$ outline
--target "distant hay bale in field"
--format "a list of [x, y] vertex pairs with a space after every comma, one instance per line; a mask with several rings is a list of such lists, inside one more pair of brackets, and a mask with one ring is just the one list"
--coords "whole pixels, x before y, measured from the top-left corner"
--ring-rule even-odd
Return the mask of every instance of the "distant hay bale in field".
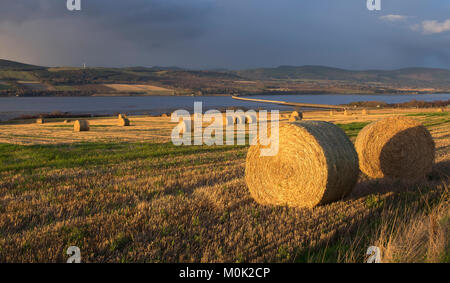
[[45, 122], [46, 121], [42, 118], [38, 118], [37, 120], [36, 118], [36, 123], [39, 124], [44, 124]]
[[362, 111], [362, 115], [368, 115], [368, 110], [367, 109], [363, 109]]
[[84, 120], [76, 120], [74, 124], [74, 130], [75, 132], [88, 131], [90, 130], [89, 123], [88, 121]]
[[289, 121], [289, 122], [293, 122], [302, 120], [303, 118], [303, 113], [300, 112], [300, 113], [296, 111], [293, 111], [290, 116]]
[[370, 177], [375, 178], [382, 178], [384, 177], [414, 180], [422, 178], [431, 172], [435, 154], [435, 145], [431, 135], [427, 129], [419, 122], [410, 118], [401, 116], [386, 118], [370, 124], [361, 130], [356, 140], [355, 145], [359, 158], [360, 170]]
[[442, 108], [438, 108], [437, 111], [437, 112], [441, 113], [446, 111]]
[[235, 120], [236, 124], [245, 124], [246, 118], [244, 115], [238, 115]]
[[166, 118], [168, 117], [168, 114], [164, 113], [160, 116]]
[[350, 115], [349, 111], [345, 110], [344, 109], [344, 114], [343, 112], [344, 116], [346, 116]]
[[356, 183], [359, 174], [357, 154], [352, 143], [343, 131], [332, 123], [321, 121], [303, 121], [281, 125], [279, 129], [279, 150], [276, 156], [260, 156], [260, 150], [265, 147], [258, 143], [250, 147], [246, 160], [245, 179], [251, 195], [258, 203], [266, 205], [286, 205], [292, 207], [302, 207], [311, 208], [317, 205], [329, 203], [340, 199], [351, 192]]
[[332, 111], [329, 112], [330, 116], [334, 116], [334, 111], [330, 110]]
[[118, 119], [127, 118], [127, 115], [125, 114], [118, 114]]
[[127, 118], [122, 118], [124, 117], [118, 119], [118, 126], [124, 127], [129, 126], [130, 126], [130, 120]]
[[188, 120], [189, 121], [183, 120], [177, 125], [178, 133], [181, 134], [193, 131], [192, 130], [192, 121]]
[[64, 120], [64, 124], [66, 124], [70, 123], [70, 120]]
[[234, 125], [234, 124], [236, 120], [233, 116], [229, 116], [225, 115], [224, 120], [225, 118], [225, 125]]
[[245, 115], [245, 122], [249, 124], [252, 124], [257, 123], [257, 116], [254, 114], [249, 114]]

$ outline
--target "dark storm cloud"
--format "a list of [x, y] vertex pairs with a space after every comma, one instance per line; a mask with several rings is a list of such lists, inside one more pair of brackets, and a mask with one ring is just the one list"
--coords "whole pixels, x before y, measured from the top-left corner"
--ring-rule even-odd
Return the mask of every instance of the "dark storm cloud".
[[366, 9], [365, 0], [203, 0], [131, 0], [123, 1], [101, 0], [82, 0], [82, 12], [67, 12], [65, 0], [1, 0], [0, 5], [0, 57], [8, 58], [46, 65], [79, 65], [87, 61], [89, 65], [117, 66], [128, 65], [173, 65], [196, 68], [214, 67], [243, 68], [267, 66], [316, 64], [358, 69], [381, 68], [394, 68], [410, 66], [433, 66], [450, 68], [449, 50], [450, 34], [447, 30], [447, 22], [450, 18], [450, 3], [446, 0], [382, 0], [382, 12], [371, 12]]

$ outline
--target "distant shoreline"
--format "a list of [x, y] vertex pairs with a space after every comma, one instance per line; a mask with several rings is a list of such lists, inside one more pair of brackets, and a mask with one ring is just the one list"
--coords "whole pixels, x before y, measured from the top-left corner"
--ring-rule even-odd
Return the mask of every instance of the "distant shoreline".
[[145, 95], [139, 94], [126, 94], [126, 93], [108, 94], [77, 95], [12, 95], [7, 96], [3, 95], [0, 95], [0, 99], [3, 98], [29, 98], [34, 97], [34, 98], [57, 97], [72, 97], [76, 98], [85, 97], [175, 97], [217, 97], [246, 96], [280, 96], [285, 95], [289, 96], [300, 95], [349, 95], [362, 96], [367, 95], [374, 96], [381, 95], [379, 96], [394, 95], [425, 95], [446, 94], [450, 94], [450, 92], [444, 91], [440, 92], [439, 91], [435, 92], [398, 92], [376, 93], [349, 93], [327, 92], [273, 92], [269, 93], [265, 92], [261, 93], [230, 94], [218, 94], [196, 95], [178, 94], [174, 95], [154, 94]]

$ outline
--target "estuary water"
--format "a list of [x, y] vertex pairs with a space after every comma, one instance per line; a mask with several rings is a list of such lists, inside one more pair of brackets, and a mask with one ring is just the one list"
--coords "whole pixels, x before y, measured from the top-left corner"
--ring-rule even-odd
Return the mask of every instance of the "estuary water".
[[[118, 113], [139, 114], [159, 114], [169, 112], [178, 109], [184, 109], [192, 111], [195, 102], [199, 101], [203, 102], [203, 109], [222, 109], [228, 107], [234, 107], [251, 108], [256, 109], [262, 107], [268, 109], [289, 109], [288, 107], [259, 103], [246, 102], [233, 99], [229, 96], [116, 96], [112, 97], [104, 96], [94, 96], [92, 97], [8, 97], [0, 98], [0, 120], [6, 120], [18, 117], [22, 115], [34, 115], [42, 113], [49, 113], [57, 111], [75, 114], [83, 114], [106, 115]], [[345, 104], [358, 101], [382, 101], [388, 103], [398, 103], [414, 100], [433, 101], [450, 99], [450, 94], [401, 95], [343, 95], [339, 94], [319, 95], [305, 95], [267, 95], [251, 96], [251, 98], [256, 98], [272, 100], [279, 100], [295, 102], [331, 104], [332, 105]]]

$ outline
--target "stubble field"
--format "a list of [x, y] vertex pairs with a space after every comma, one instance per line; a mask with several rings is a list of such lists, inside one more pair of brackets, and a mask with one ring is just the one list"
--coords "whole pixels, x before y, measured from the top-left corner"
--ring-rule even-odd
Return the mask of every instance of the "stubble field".
[[344, 129], [352, 140], [368, 122], [392, 115], [407, 115], [423, 122], [430, 131], [436, 143], [436, 164], [433, 172], [426, 180], [415, 183], [385, 180], [370, 180], [362, 174], [353, 193], [341, 201], [311, 209], [263, 206], [256, 203], [249, 194], [244, 180], [247, 146], [175, 146], [170, 143], [170, 133], [173, 127], [168, 118], [158, 117], [131, 117], [132, 127], [118, 127], [115, 120], [110, 118], [91, 119], [91, 132], [73, 133], [71, 126], [56, 119], [42, 125], [19, 122], [0, 125], [0, 262], [66, 262], [68, 246], [79, 246], [84, 262], [363, 262], [366, 249], [371, 245], [380, 246], [384, 262], [413, 261], [422, 262], [449, 261], [448, 238], [449, 219], [448, 192], [450, 169], [450, 112], [438, 113], [432, 110], [372, 110], [369, 115], [361, 115], [355, 111], [353, 115], [336, 114], [332, 116], [327, 112], [310, 112], [305, 114], [305, 119], [332, 121]]

